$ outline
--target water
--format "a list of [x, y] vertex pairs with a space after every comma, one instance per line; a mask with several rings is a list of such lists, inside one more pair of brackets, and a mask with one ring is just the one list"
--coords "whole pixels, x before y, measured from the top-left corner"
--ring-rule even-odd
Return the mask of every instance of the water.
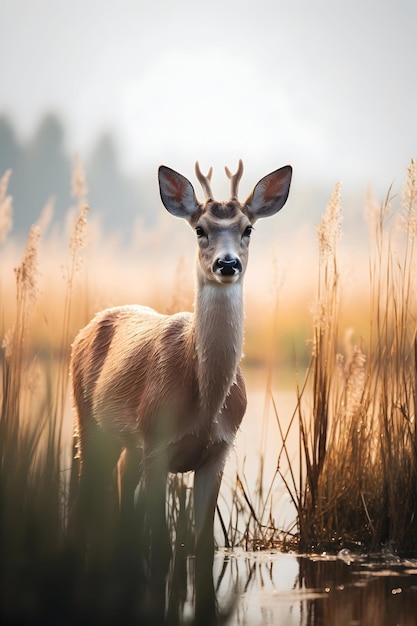
[[[272, 405], [270, 396], [258, 385], [248, 384], [248, 408], [236, 437], [235, 444], [226, 465], [219, 498], [219, 507], [225, 518], [229, 517], [231, 497], [236, 488], [236, 473], [242, 479], [248, 496], [259, 514], [261, 507], [256, 501], [259, 484], [262, 479], [262, 496], [266, 505], [262, 522], [272, 513], [276, 528], [286, 531], [293, 526], [296, 518], [296, 511], [285, 484], [281, 477], [277, 472], [277, 465], [291, 486], [289, 471], [290, 464], [294, 477], [298, 477], [299, 471], [298, 438], [298, 428], [295, 420], [288, 433], [287, 432], [296, 404], [296, 397], [293, 391], [285, 390], [274, 393], [275, 409]], [[282, 438], [277, 423], [277, 411], [282, 431], [287, 434], [286, 442], [289, 457], [280, 453], [282, 449]], [[216, 538], [223, 546], [217, 518], [216, 520]], [[239, 520], [234, 519], [234, 524], [239, 524]]]
[[[388, 552], [370, 557], [354, 556], [346, 550], [338, 556], [321, 555], [301, 556], [274, 551], [250, 553], [242, 551], [218, 551], [215, 556], [214, 577], [217, 600], [220, 611], [226, 612], [233, 605], [228, 624], [234, 626], [417, 626], [417, 560], [401, 560]], [[183, 613], [185, 617], [192, 617], [192, 591], [189, 590]]]
[[[389, 551], [370, 556], [356, 556], [345, 550], [337, 556], [284, 554], [277, 551], [252, 552], [220, 550], [215, 555], [214, 572], [217, 600], [221, 609], [227, 608], [234, 597], [236, 603], [228, 624], [243, 626], [360, 626], [417, 626], [417, 559], [401, 560]], [[248, 410], [237, 437], [236, 447], [227, 465], [222, 493], [226, 501], [228, 485], [233, 485], [236, 468], [244, 471], [249, 491], [253, 493], [259, 474], [259, 460], [263, 459], [266, 488], [276, 473], [277, 459], [282, 442], [271, 401], [265, 401], [265, 392], [260, 386], [249, 390]], [[295, 519], [295, 512], [282, 481], [277, 476], [274, 481], [272, 493], [274, 501], [273, 512], [276, 525], [284, 529], [289, 528]], [[283, 432], [287, 429], [296, 404], [295, 393], [285, 391], [274, 394]], [[287, 441], [292, 468], [297, 475], [299, 466], [297, 438], [297, 427], [291, 430]]]
[[[401, 560], [389, 551], [371, 556], [356, 556], [345, 550], [336, 556], [326, 555], [300, 555], [284, 553], [275, 550], [252, 552], [236, 549], [232, 551], [220, 548], [215, 555], [213, 574], [217, 604], [221, 615], [228, 614], [227, 624], [237, 626], [417, 626], [417, 559]], [[265, 391], [261, 386], [251, 386], [248, 393], [249, 399], [248, 410], [236, 440], [236, 444], [227, 464], [219, 502], [222, 513], [227, 517], [227, 505], [230, 500], [230, 490], [236, 488], [236, 471], [244, 477], [249, 496], [253, 497], [259, 477], [260, 458], [263, 463], [266, 490], [276, 473], [277, 461], [282, 442], [271, 401], [265, 402]], [[168, 624], [191, 623], [194, 613], [193, 558], [179, 555], [171, 572], [161, 601], [166, 607], [166, 619], [158, 622]], [[289, 529], [295, 518], [295, 512], [282, 481], [277, 476], [272, 488], [274, 520], [278, 528]], [[285, 391], [274, 394], [283, 431], [289, 424], [296, 404], [295, 393]], [[298, 471], [297, 427], [291, 430], [287, 443], [294, 472]], [[216, 515], [218, 545], [223, 545], [221, 529]]]

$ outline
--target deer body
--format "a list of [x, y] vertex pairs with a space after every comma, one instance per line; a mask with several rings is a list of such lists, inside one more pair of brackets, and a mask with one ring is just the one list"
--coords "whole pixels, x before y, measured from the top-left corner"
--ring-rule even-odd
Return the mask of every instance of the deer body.
[[[243, 342], [243, 320], [240, 314], [241, 285], [235, 287], [237, 302], [230, 302], [224, 290], [219, 290], [209, 298], [211, 306], [198, 306], [194, 317], [190, 312], [164, 316], [146, 307], [132, 306], [114, 307], [101, 312], [79, 333], [73, 348], [72, 370], [74, 379], [82, 384], [75, 390], [76, 403], [90, 406], [88, 420], [92, 419], [104, 430], [126, 445], [150, 442], [156, 437], [166, 449], [166, 463], [168, 471], [179, 472], [195, 470], [201, 462], [202, 455], [213, 442], [231, 444], [246, 408], [245, 386], [239, 367]], [[204, 332], [199, 334], [196, 330], [199, 313], [203, 318]], [[82, 460], [82, 426], [79, 422], [81, 456]], [[78, 389], [83, 391], [78, 403]]]
[[[196, 290], [194, 312], [162, 315], [147, 307], [127, 306], [111, 308], [101, 312], [79, 333], [73, 345], [71, 365], [77, 421], [81, 484], [92, 463], [90, 459], [95, 438], [105, 435], [112, 444], [107, 460], [107, 472], [113, 468], [122, 450], [132, 451], [142, 446], [148, 504], [153, 521], [152, 532], [156, 556], [167, 539], [165, 520], [165, 488], [167, 472], [195, 471], [194, 494], [196, 549], [197, 559], [211, 567], [213, 556], [213, 519], [224, 463], [246, 409], [246, 390], [239, 364], [242, 355], [244, 331], [243, 278], [247, 264], [249, 240], [253, 224], [258, 218], [273, 215], [284, 205], [288, 195], [292, 171], [289, 165], [278, 170], [260, 180], [244, 205], [237, 200], [237, 187], [244, 168], [240, 160], [237, 174], [226, 172], [231, 181], [231, 198], [227, 203], [213, 200], [210, 186], [211, 170], [207, 176], [202, 176], [197, 163], [196, 171], [207, 200], [199, 204], [190, 181], [164, 165], [159, 169], [159, 182], [162, 201], [169, 212], [186, 220], [196, 232], [198, 244]], [[101, 480], [102, 470], [94, 474], [96, 480]]]

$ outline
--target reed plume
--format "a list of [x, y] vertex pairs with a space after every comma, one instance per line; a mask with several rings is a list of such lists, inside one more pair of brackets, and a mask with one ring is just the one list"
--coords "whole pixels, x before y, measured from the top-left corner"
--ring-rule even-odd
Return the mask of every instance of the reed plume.
[[39, 295], [39, 252], [40, 232], [37, 226], [33, 226], [30, 230], [24, 253], [20, 265], [15, 268], [16, 284], [16, 311], [14, 325], [6, 332], [2, 342], [2, 346], [4, 353], [3, 379], [2, 416], [3, 429], [12, 437], [12, 433], [17, 434], [19, 429], [21, 390], [27, 364], [27, 355], [25, 355], [28, 321], [30, 314], [33, 310]]
[[[339, 188], [335, 189], [317, 233], [319, 249], [318, 297], [312, 309], [314, 336], [311, 364], [305, 384], [298, 396], [301, 466], [299, 488], [292, 478], [292, 495], [298, 514], [299, 536], [301, 549], [338, 549], [345, 546], [373, 549], [385, 543], [404, 553], [415, 554], [417, 549], [417, 431], [415, 422], [417, 403], [417, 278], [415, 274], [417, 222], [417, 167], [414, 159], [408, 168], [399, 208], [393, 209], [392, 188], [379, 208], [370, 194], [367, 200], [367, 213], [370, 230], [370, 309], [368, 345], [364, 347], [364, 340], [352, 342], [353, 332], [349, 331], [344, 354], [340, 350], [339, 332], [340, 306], [340, 282], [337, 247], [340, 236]], [[308, 395], [311, 391], [310, 410]]]

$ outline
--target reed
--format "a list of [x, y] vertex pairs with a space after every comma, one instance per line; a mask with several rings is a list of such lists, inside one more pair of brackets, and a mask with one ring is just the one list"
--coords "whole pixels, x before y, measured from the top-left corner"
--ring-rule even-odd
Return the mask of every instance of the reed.
[[39, 274], [38, 261], [40, 233], [37, 227], [32, 227], [20, 265], [15, 268], [16, 286], [16, 314], [13, 326], [4, 333], [1, 364], [2, 374], [0, 428], [0, 550], [2, 555], [0, 571], [0, 605], [3, 619], [8, 623], [12, 620], [25, 621], [29, 615], [36, 614], [39, 604], [46, 605], [50, 600], [50, 612], [54, 612], [58, 598], [50, 598], [57, 557], [62, 553], [62, 502], [60, 456], [56, 422], [52, 419], [50, 396], [47, 392], [35, 402], [35, 397], [38, 393], [39, 363], [31, 351], [27, 333], [29, 319], [39, 294], [38, 284]]
[[391, 189], [380, 208], [369, 198], [368, 211], [370, 230], [369, 278], [370, 296], [368, 341], [358, 338], [355, 342], [351, 331], [341, 341], [339, 325], [342, 289], [337, 246], [341, 228], [340, 187], [336, 188], [318, 229], [319, 257], [317, 296], [313, 312], [313, 336], [311, 364], [302, 388], [297, 388], [297, 406], [301, 467], [299, 477], [292, 475], [287, 485], [297, 511], [299, 548], [303, 550], [337, 550], [343, 547], [367, 551], [386, 545], [409, 556], [417, 553], [417, 437], [415, 421], [417, 392], [416, 375], [416, 261], [417, 171], [416, 162], [412, 161], [408, 171], [400, 205], [392, 209]]

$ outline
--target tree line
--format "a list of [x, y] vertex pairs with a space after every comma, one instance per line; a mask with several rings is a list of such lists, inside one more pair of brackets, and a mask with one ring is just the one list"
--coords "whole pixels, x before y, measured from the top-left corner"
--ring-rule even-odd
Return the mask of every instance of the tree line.
[[[13, 123], [7, 115], [0, 115], [0, 178], [7, 169], [12, 170], [8, 191], [13, 197], [13, 232], [18, 235], [25, 235], [32, 224], [36, 222], [45, 204], [53, 197], [55, 219], [60, 220], [74, 203], [71, 193], [71, 179], [75, 155], [69, 155], [66, 150], [64, 125], [57, 115], [48, 112], [40, 121], [32, 137], [24, 141], [19, 139]], [[146, 193], [139, 181], [130, 179], [121, 169], [114, 137], [109, 133], [103, 133], [97, 140], [84, 166], [88, 189], [88, 200], [91, 207], [100, 214], [104, 230], [108, 232], [115, 231], [129, 233], [140, 209], [142, 219], [146, 222], [152, 221], [152, 213], [144, 200]]]

